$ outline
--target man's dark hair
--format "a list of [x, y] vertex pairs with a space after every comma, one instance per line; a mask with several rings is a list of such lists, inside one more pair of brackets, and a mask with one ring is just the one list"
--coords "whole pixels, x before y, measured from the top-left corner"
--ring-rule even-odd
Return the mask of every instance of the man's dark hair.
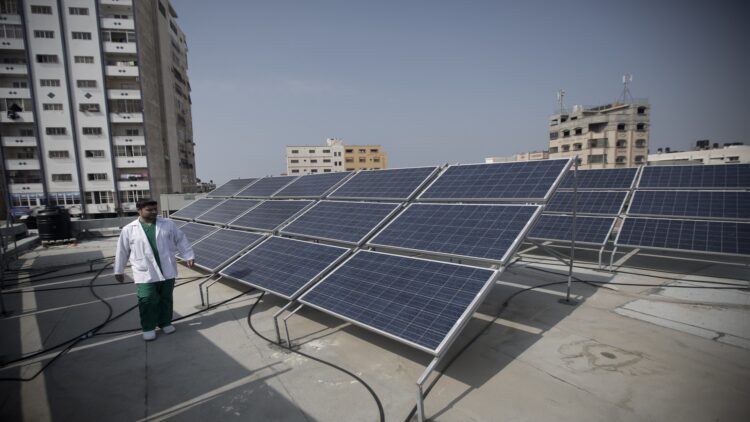
[[145, 198], [140, 200], [136, 203], [136, 208], [140, 210], [141, 209], [147, 206], [156, 205], [158, 204], [156, 200], [149, 198]]

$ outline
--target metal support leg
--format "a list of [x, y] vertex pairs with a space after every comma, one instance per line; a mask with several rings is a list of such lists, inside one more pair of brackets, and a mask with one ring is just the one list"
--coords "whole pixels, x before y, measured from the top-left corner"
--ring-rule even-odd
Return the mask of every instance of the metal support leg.
[[602, 268], [602, 258], [605, 247], [606, 246], [601, 246], [603, 247], [599, 250], [598, 257], [598, 269], [601, 270]]
[[293, 310], [290, 314], [283, 318], [283, 320], [285, 328], [285, 332], [287, 340], [287, 344], [290, 349], [292, 345], [290, 338], [287, 320], [298, 312], [304, 305], [300, 304], [297, 308]]
[[570, 296], [573, 275], [573, 268], [575, 257], [576, 231], [577, 209], [577, 182], [578, 160], [577, 155], [575, 158], [575, 164], [573, 174], [574, 185], [573, 194], [573, 213], [571, 237], [570, 256], [568, 279], [566, 293], [565, 303], [572, 304]]
[[294, 301], [291, 301], [288, 303], [278, 311], [272, 316], [274, 322], [275, 330], [277, 338], [277, 343], [282, 346], [282, 341], [280, 336], [280, 332], [278, 320], [278, 316], [288, 309], [293, 303], [294, 305]]
[[[203, 287], [206, 283], [210, 282], [214, 275], [211, 275], [205, 280], [200, 283], [199, 284], [199, 292], [201, 300], [201, 306], [206, 307], [207, 305], [205, 301], [204, 300]], [[208, 292], [206, 292], [206, 300], [207, 298]]]
[[439, 357], [435, 357], [427, 367], [417, 381], [416, 385], [417, 389], [417, 413], [419, 422], [423, 422], [425, 419], [424, 404], [423, 385], [426, 380], [434, 369], [439, 361]]
[[[210, 307], [209, 292], [210, 287], [217, 283], [217, 282], [221, 280], [221, 277], [219, 277], [209, 284], [207, 285], [205, 289], [206, 305], [205, 305], [207, 308]], [[210, 277], [213, 278], [213, 277], [214, 276]]]

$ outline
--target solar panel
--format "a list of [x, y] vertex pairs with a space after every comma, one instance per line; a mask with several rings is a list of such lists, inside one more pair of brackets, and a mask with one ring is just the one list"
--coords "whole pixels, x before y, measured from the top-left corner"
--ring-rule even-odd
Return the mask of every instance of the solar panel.
[[216, 227], [208, 225], [196, 223], [189, 223], [179, 228], [185, 235], [191, 244], [193, 244], [205, 236], [218, 230]]
[[209, 211], [201, 215], [197, 220], [198, 221], [216, 224], [227, 224], [241, 215], [261, 202], [261, 201], [256, 200], [228, 199]]
[[199, 199], [191, 203], [179, 210], [171, 214], [169, 218], [175, 218], [180, 219], [191, 220], [196, 218], [205, 212], [222, 202], [222, 199], [207, 199]]
[[171, 221], [172, 221], [178, 229], [179, 228], [183, 226], [183, 225], [188, 224], [186, 223], [188, 222], [184, 221], [169, 219], [165, 219]]
[[547, 199], [553, 187], [562, 174], [571, 164], [571, 160], [541, 160], [535, 161], [486, 164], [460, 165], [451, 165], [419, 196], [419, 200], [448, 201], [541, 201]]
[[408, 200], [431, 176], [437, 169], [437, 167], [420, 167], [396, 169], [360, 171], [329, 195], [330, 199], [370, 199], [393, 200]]
[[[633, 185], [638, 168], [619, 168], [617, 169], [597, 169], [579, 170], [576, 175], [577, 189], [630, 189]], [[571, 169], [566, 175], [559, 188], [562, 189], [574, 189], [574, 181], [573, 172]]]
[[644, 189], [656, 188], [669, 189], [725, 189], [750, 188], [750, 164], [722, 164], [716, 165], [670, 166], [656, 166], [644, 168], [639, 183], [639, 188]]
[[234, 227], [272, 231], [305, 208], [314, 201], [304, 200], [270, 200], [265, 201], [230, 223], [230, 227]]
[[323, 274], [343, 259], [351, 251], [348, 249], [273, 236], [256, 247], [226, 267], [220, 274], [249, 285], [291, 300], [297, 297], [307, 286], [316, 281]]
[[420, 204], [411, 204], [372, 239], [367, 245], [382, 246], [408, 251], [419, 251], [454, 257], [472, 258], [494, 262], [505, 262], [526, 231], [532, 218], [540, 210], [540, 206], [524, 205]]
[[697, 217], [731, 219], [750, 219], [750, 192], [724, 191], [636, 191], [628, 211], [628, 215], [640, 215], [686, 217]]
[[236, 197], [259, 198], [269, 198], [276, 192], [283, 188], [299, 177], [297, 176], [285, 176], [283, 177], [267, 177], [259, 180], [237, 194]]
[[230, 197], [235, 195], [241, 191], [249, 185], [258, 179], [252, 178], [246, 179], [235, 179], [231, 180], [207, 194], [208, 197]]
[[320, 198], [340, 182], [350, 175], [350, 172], [337, 172], [335, 173], [328, 173], [302, 176], [284, 188], [272, 196], [275, 198]]
[[710, 221], [638, 218], [626, 217], [618, 235], [616, 246], [623, 246], [719, 254], [744, 255], [750, 255], [750, 223]]
[[[539, 219], [531, 231], [528, 237], [537, 240], [546, 240], [568, 242], [572, 242], [572, 230], [573, 216], [543, 214]], [[616, 217], [606, 217], [576, 216], [576, 243], [584, 243], [596, 245], [604, 245], [608, 241], [611, 231], [616, 220]]]
[[331, 201], [320, 201], [280, 231], [284, 234], [337, 241], [355, 244], [359, 244], [382, 223], [385, 219], [391, 215], [399, 208], [400, 204], [394, 203], [356, 202]]
[[300, 302], [430, 353], [440, 355], [458, 333], [463, 320], [478, 306], [480, 297], [492, 283], [495, 272], [487, 269], [367, 251], [359, 251], [300, 297]]
[[195, 265], [212, 272], [217, 270], [244, 250], [251, 247], [262, 239], [264, 235], [249, 232], [226, 229], [221, 229], [206, 237], [193, 245], [193, 250], [195, 254]]
[[576, 212], [584, 214], [595, 214], [618, 215], [622, 210], [628, 191], [579, 191], [574, 194], [574, 192], [560, 191], [556, 191], [549, 202], [545, 207], [544, 212], [549, 212], [572, 213], [574, 196], [576, 200]]

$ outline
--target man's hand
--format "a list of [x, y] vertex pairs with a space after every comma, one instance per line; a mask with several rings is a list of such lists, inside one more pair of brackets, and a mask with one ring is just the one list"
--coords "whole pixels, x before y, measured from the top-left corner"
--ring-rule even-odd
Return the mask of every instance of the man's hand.
[[188, 268], [192, 268], [193, 264], [194, 264], [194, 260], [192, 259], [186, 261], [186, 265]]
[[115, 278], [117, 282], [122, 283], [125, 281], [124, 274], [115, 274]]

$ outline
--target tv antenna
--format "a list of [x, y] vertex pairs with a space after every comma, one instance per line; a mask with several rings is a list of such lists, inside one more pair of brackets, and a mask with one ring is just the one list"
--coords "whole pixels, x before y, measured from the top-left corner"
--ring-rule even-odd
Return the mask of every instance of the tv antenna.
[[620, 99], [622, 103], [633, 103], [633, 98], [630, 92], [629, 87], [630, 83], [632, 83], [633, 78], [633, 74], [624, 74], [622, 78], [623, 88], [622, 94]]
[[559, 108], [560, 115], [564, 113], [564, 102], [565, 90], [561, 89], [557, 91], [557, 97]]

